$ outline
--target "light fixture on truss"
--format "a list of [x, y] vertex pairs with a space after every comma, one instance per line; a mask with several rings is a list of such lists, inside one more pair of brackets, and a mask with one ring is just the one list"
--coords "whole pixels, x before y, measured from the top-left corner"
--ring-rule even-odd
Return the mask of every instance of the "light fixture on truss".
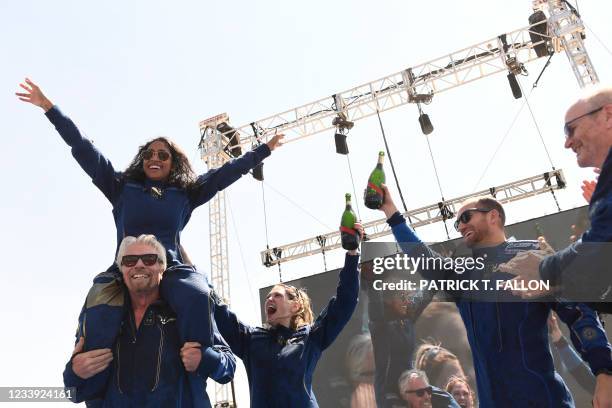
[[216, 128], [218, 132], [222, 133], [225, 144], [224, 150], [231, 156], [236, 158], [242, 156], [242, 151], [240, 143], [240, 136], [236, 129], [231, 126], [226, 122], [222, 122], [217, 124]]
[[334, 136], [336, 151], [339, 154], [347, 155], [349, 152], [347, 141], [347, 135], [349, 130], [354, 126], [353, 122], [347, 120], [346, 116], [343, 112], [339, 112], [337, 116], [333, 119], [332, 123], [336, 128], [335, 136]]
[[506, 65], [508, 66], [509, 72], [507, 76], [508, 81], [513, 95], [515, 99], [520, 99], [522, 96], [522, 92], [520, 86], [516, 77], [516, 75], [526, 75], [528, 74], [524, 64], [520, 63], [515, 57], [509, 57], [506, 61]]
[[430, 104], [433, 98], [433, 91], [426, 93], [418, 93], [414, 87], [415, 77], [411, 68], [410, 68], [402, 72], [404, 79], [404, 83], [407, 84], [408, 98], [408, 103], [416, 103], [419, 112], [419, 116], [418, 120], [423, 134], [428, 135], [432, 133], [434, 128], [428, 115], [423, 112], [421, 104]]

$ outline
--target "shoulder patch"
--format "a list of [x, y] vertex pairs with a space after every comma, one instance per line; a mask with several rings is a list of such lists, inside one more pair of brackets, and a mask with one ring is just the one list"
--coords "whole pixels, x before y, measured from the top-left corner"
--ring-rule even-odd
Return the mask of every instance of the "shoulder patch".
[[589, 341], [594, 339], [597, 337], [597, 333], [595, 329], [591, 327], [586, 327], [582, 330], [581, 335], [581, 337]]
[[522, 240], [520, 241], [515, 241], [509, 242], [504, 251], [503, 252], [512, 254], [517, 252], [530, 250], [539, 249], [539, 242], [535, 240]]
[[262, 334], [269, 334], [269, 330], [265, 328], [261, 327], [257, 327], [253, 328], [253, 333]]

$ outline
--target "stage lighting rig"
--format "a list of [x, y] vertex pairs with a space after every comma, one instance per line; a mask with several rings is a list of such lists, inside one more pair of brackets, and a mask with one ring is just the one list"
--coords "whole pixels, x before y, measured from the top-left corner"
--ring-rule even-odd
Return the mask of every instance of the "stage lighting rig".
[[434, 128], [428, 115], [422, 112], [421, 103], [417, 103], [417, 105], [419, 112], [419, 116], [418, 120], [423, 134], [428, 135], [432, 133]]
[[509, 70], [507, 77], [513, 95], [515, 99], [520, 99], [522, 96], [522, 92], [520, 86], [516, 77], [516, 75], [527, 75], [528, 73], [523, 63], [521, 63], [514, 57], [510, 57], [506, 60], [506, 64]]
[[409, 94], [409, 102], [416, 103], [419, 111], [419, 118], [418, 120], [423, 134], [428, 135], [433, 132], [433, 126], [427, 114], [423, 113], [421, 106], [421, 104], [430, 104], [433, 98], [433, 92], [425, 94]]
[[339, 154], [345, 155], [349, 153], [347, 142], [346, 140], [348, 131], [354, 126], [354, 122], [348, 120], [344, 112], [339, 112], [332, 122], [332, 125], [336, 127], [335, 137], [334, 135], [336, 151]]
[[409, 102], [412, 103], [422, 103], [427, 105], [431, 103], [433, 98], [433, 91], [428, 92], [430, 93], [422, 94], [409, 94]]
[[555, 52], [549, 40], [548, 25], [546, 15], [542, 10], [536, 10], [529, 18], [528, 20], [531, 27], [529, 33], [533, 46], [534, 51], [538, 57], [542, 57], [551, 55]]
[[231, 156], [236, 158], [242, 156], [242, 151], [240, 143], [240, 136], [236, 129], [231, 126], [226, 122], [222, 122], [216, 125], [217, 131], [223, 134], [224, 140], [226, 143], [224, 150]]
[[417, 93], [414, 84], [416, 79], [411, 68], [410, 68], [402, 72], [403, 81], [406, 86], [408, 95], [408, 103], [416, 103], [419, 112], [419, 116], [418, 120], [423, 134], [428, 135], [433, 132], [433, 126], [428, 115], [423, 112], [421, 104], [430, 104], [433, 98], [433, 91], [426, 93]]

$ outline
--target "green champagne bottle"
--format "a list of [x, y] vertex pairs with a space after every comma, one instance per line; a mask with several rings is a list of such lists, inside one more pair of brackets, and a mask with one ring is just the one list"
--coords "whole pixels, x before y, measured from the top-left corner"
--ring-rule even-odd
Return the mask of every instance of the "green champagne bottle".
[[536, 234], [536, 238], [540, 237], [544, 237], [544, 231], [540, 224], [536, 222], [535, 225]]
[[375, 168], [371, 173], [368, 182], [364, 195], [365, 207], [372, 209], [378, 209], [382, 206], [384, 197], [383, 191], [380, 185], [386, 182], [385, 174], [383, 168], [384, 152], [380, 150], [377, 164]]
[[358, 248], [360, 242], [360, 238], [358, 232], [354, 228], [355, 223], [357, 222], [357, 218], [355, 213], [352, 208], [351, 203], [351, 194], [347, 193], [345, 196], [346, 202], [346, 206], [341, 219], [341, 227], [340, 225], [342, 247], [347, 250], [354, 250]]

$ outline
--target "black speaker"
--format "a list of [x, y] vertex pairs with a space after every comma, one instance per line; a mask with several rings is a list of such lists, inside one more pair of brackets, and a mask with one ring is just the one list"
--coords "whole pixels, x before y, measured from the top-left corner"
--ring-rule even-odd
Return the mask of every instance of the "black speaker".
[[335, 135], [335, 145], [337, 154], [341, 154], [345, 155], [349, 153], [349, 151], [346, 139], [347, 139], [347, 135], [340, 133], [336, 132]]
[[515, 75], [511, 73], [510, 72], [507, 76], [513, 95], [515, 99], [519, 99], [522, 97], [522, 93], [517, 79]]
[[419, 122], [423, 134], [428, 135], [433, 132], [433, 126], [430, 120], [428, 115], [422, 113], [419, 117]]
[[533, 44], [540, 43], [533, 46], [534, 52], [535, 50], [537, 56], [541, 57], [550, 55], [552, 50], [548, 45], [547, 37], [546, 37], [548, 30], [547, 19], [543, 11], [539, 10], [532, 14], [529, 18], [529, 22], [530, 26], [539, 23], [531, 28], [529, 32], [530, 37]]

